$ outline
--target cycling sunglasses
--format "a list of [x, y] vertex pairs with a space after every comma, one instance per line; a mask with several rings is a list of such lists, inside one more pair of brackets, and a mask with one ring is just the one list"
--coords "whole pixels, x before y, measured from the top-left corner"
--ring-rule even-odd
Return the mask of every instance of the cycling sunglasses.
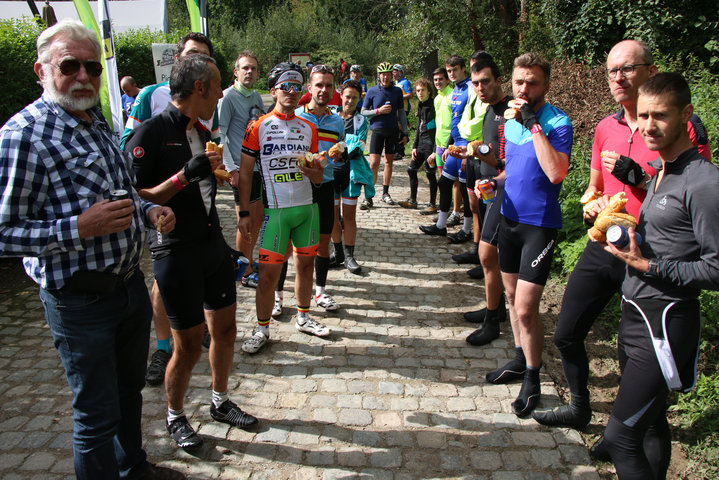
[[291, 82], [285, 82], [275, 86], [275, 88], [289, 93], [298, 93], [302, 91], [302, 84]]
[[77, 74], [83, 65], [88, 75], [94, 77], [100, 77], [103, 71], [103, 67], [100, 62], [92, 60], [84, 62], [74, 59], [65, 59], [58, 65], [50, 64], [57, 68], [58, 68], [64, 76], [69, 76]]
[[319, 64], [312, 67], [311, 73], [328, 73], [334, 75], [334, 71], [333, 70], [330, 66], [322, 64]]

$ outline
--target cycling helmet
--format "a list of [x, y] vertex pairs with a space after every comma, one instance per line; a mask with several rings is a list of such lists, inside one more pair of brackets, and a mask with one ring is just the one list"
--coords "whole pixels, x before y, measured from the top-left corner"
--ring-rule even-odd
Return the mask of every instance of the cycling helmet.
[[[270, 71], [268, 77], [268, 87], [273, 88], [278, 82], [281, 83], [290, 80], [300, 83], [304, 83], [304, 77], [302, 68], [297, 64], [289, 62], [283, 62], [274, 66]], [[282, 82], [278, 81], [282, 78]]]
[[403, 73], [404, 73], [404, 67], [400, 64], [395, 64], [392, 66], [392, 70], [397, 70]]
[[361, 69], [360, 65], [355, 64], [350, 67], [350, 72], [357, 71], [361, 71]]
[[381, 62], [377, 67], [377, 73], [381, 73], [390, 72], [392, 71], [392, 65], [388, 62]]

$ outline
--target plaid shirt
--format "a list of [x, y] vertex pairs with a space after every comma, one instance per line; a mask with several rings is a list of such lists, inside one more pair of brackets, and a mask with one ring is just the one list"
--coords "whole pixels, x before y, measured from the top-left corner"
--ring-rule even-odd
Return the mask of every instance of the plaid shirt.
[[[23, 263], [29, 276], [42, 287], [48, 289], [61, 289], [76, 270], [124, 273], [139, 262], [144, 242], [144, 227], [140, 211], [146, 214], [155, 205], [141, 200], [133, 188], [134, 178], [133, 170], [127, 163], [109, 127], [97, 108], [87, 110], [94, 121], [87, 122], [74, 117], [44, 95], [14, 116], [0, 130], [0, 256], [24, 256]], [[134, 211], [132, 225], [124, 231], [104, 236], [80, 239], [77, 222], [78, 215], [95, 203], [107, 198], [113, 189], [124, 189], [130, 192], [136, 205], [142, 206]]]

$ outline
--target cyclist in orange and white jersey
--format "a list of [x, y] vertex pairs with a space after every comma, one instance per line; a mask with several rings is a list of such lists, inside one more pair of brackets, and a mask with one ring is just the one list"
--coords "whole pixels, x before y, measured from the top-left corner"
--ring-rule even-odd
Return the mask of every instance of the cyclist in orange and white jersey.
[[318, 158], [310, 167], [298, 164], [300, 156], [318, 150], [318, 132], [314, 124], [294, 115], [304, 80], [301, 66], [291, 63], [280, 63], [270, 71], [268, 85], [276, 103], [272, 112], [259, 118], [248, 127], [243, 144], [239, 187], [240, 195], [239, 228], [242, 235], [249, 235], [250, 220], [248, 211], [253, 168], [256, 162], [259, 166], [263, 184], [264, 221], [260, 233], [258, 258], [261, 264], [256, 299], [258, 328], [243, 344], [241, 349], [248, 353], [257, 353], [269, 340], [269, 326], [274, 300], [274, 289], [277, 284], [287, 252], [288, 242], [292, 241], [296, 272], [295, 291], [297, 302], [296, 328], [300, 331], [322, 337], [329, 335], [330, 329], [309, 317], [314, 261], [319, 241], [319, 215], [317, 206], [312, 199], [312, 183], [319, 184], [323, 181], [323, 171]]

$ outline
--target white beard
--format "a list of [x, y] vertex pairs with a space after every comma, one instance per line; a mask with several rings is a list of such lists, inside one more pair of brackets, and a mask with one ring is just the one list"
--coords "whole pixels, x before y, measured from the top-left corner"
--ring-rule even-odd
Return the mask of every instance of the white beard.
[[[75, 82], [70, 88], [66, 95], [62, 95], [55, 87], [52, 76], [48, 76], [46, 81], [43, 82], [43, 86], [48, 97], [67, 111], [83, 111], [94, 107], [99, 102], [99, 94], [91, 83], [84, 84], [80, 82]], [[94, 91], [93, 97], [74, 98], [71, 94], [77, 89], [90, 89]]]

